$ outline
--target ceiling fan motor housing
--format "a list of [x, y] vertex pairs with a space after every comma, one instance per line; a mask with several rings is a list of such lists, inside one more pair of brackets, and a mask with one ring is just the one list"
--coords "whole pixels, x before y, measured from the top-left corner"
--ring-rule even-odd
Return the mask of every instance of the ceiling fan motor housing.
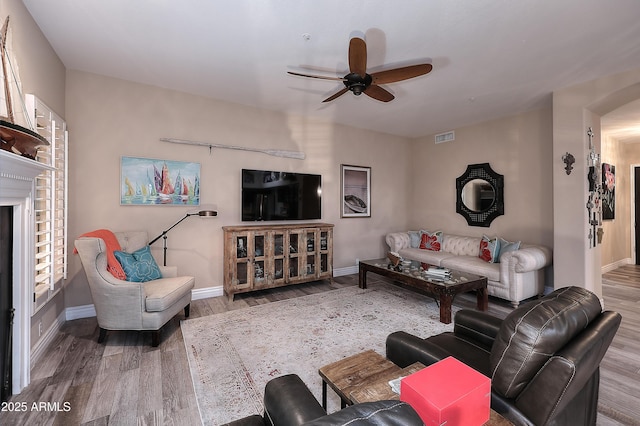
[[346, 87], [356, 95], [360, 95], [372, 82], [372, 77], [366, 73], [364, 77], [357, 73], [349, 73], [343, 78], [345, 79], [343, 82]]

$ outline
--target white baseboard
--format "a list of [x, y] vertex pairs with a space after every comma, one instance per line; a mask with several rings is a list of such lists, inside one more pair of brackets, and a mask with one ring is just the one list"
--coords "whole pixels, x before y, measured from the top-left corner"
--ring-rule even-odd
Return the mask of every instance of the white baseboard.
[[355, 274], [359, 272], [359, 268], [358, 265], [353, 265], [355, 266], [351, 266], [340, 268], [334, 268], [333, 271], [333, 276], [335, 277], [348, 275]]
[[[216, 297], [222, 296], [224, 295], [223, 286], [213, 286], [215, 287], [200, 288], [192, 290], [192, 300], [197, 300]], [[358, 265], [351, 266], [342, 268], [333, 268], [333, 276], [335, 277], [354, 274], [357, 274], [359, 270]]]
[[65, 311], [63, 311], [56, 319], [53, 323], [44, 333], [41, 337], [34, 345], [31, 349], [30, 354], [30, 365], [34, 365], [38, 362], [40, 358], [57, 335], [65, 321]]
[[601, 268], [601, 272], [604, 273], [609, 272], [621, 266], [622, 266], [636, 263], [630, 258], [626, 258], [610, 264], [606, 265]]
[[65, 310], [65, 317], [67, 321], [84, 318], [95, 317], [96, 313], [94, 305], [90, 304], [91, 305], [86, 305], [67, 308]]
[[216, 287], [200, 288], [192, 290], [192, 300], [197, 300], [221, 296], [223, 295], [223, 286], [214, 286]]

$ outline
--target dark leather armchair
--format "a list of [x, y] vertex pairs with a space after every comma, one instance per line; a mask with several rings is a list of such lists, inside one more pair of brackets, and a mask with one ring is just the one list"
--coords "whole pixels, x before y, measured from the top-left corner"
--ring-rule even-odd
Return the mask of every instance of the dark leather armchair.
[[513, 311], [503, 320], [482, 312], [461, 309], [455, 316], [454, 331], [423, 339], [401, 331], [390, 334], [386, 341], [387, 358], [402, 368], [418, 360], [427, 366], [451, 355], [492, 379], [491, 408], [517, 425], [596, 425], [599, 384], [599, 365], [621, 323], [621, 314], [610, 311], [603, 311], [599, 298], [588, 290], [577, 287], [567, 287], [556, 290], [544, 297], [521, 306]]
[[270, 380], [265, 387], [264, 406], [264, 417], [257, 415], [246, 417], [227, 424], [226, 426], [307, 426], [371, 425], [398, 426], [424, 426], [423, 422], [411, 406], [403, 402], [390, 400], [358, 404], [353, 405], [329, 415], [325, 411], [302, 380], [296, 374], [290, 374]]

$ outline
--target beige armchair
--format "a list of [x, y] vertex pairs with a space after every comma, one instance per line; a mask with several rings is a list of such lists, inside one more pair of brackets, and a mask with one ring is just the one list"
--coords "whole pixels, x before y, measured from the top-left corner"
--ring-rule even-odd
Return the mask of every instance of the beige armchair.
[[[98, 342], [102, 343], [106, 336], [107, 330], [152, 330], [152, 346], [158, 346], [160, 337], [159, 333], [164, 324], [176, 315], [180, 310], [184, 309], [185, 317], [189, 316], [191, 293], [195, 283], [195, 278], [190, 276], [177, 276], [177, 267], [159, 266], [163, 278], [142, 283], [119, 280], [107, 271], [106, 245], [101, 238], [89, 237], [81, 237], [74, 241], [87, 277], [95, 308], [100, 332]], [[131, 253], [148, 245], [148, 235], [145, 231], [114, 232], [123, 251]]]

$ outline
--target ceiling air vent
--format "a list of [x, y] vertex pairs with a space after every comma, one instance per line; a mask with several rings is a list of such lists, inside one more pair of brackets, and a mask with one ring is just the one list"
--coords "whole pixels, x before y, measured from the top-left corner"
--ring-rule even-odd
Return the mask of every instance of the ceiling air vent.
[[447, 132], [435, 135], [435, 144], [438, 144], [448, 142], [455, 140], [455, 132], [453, 131], [449, 131], [451, 132]]

